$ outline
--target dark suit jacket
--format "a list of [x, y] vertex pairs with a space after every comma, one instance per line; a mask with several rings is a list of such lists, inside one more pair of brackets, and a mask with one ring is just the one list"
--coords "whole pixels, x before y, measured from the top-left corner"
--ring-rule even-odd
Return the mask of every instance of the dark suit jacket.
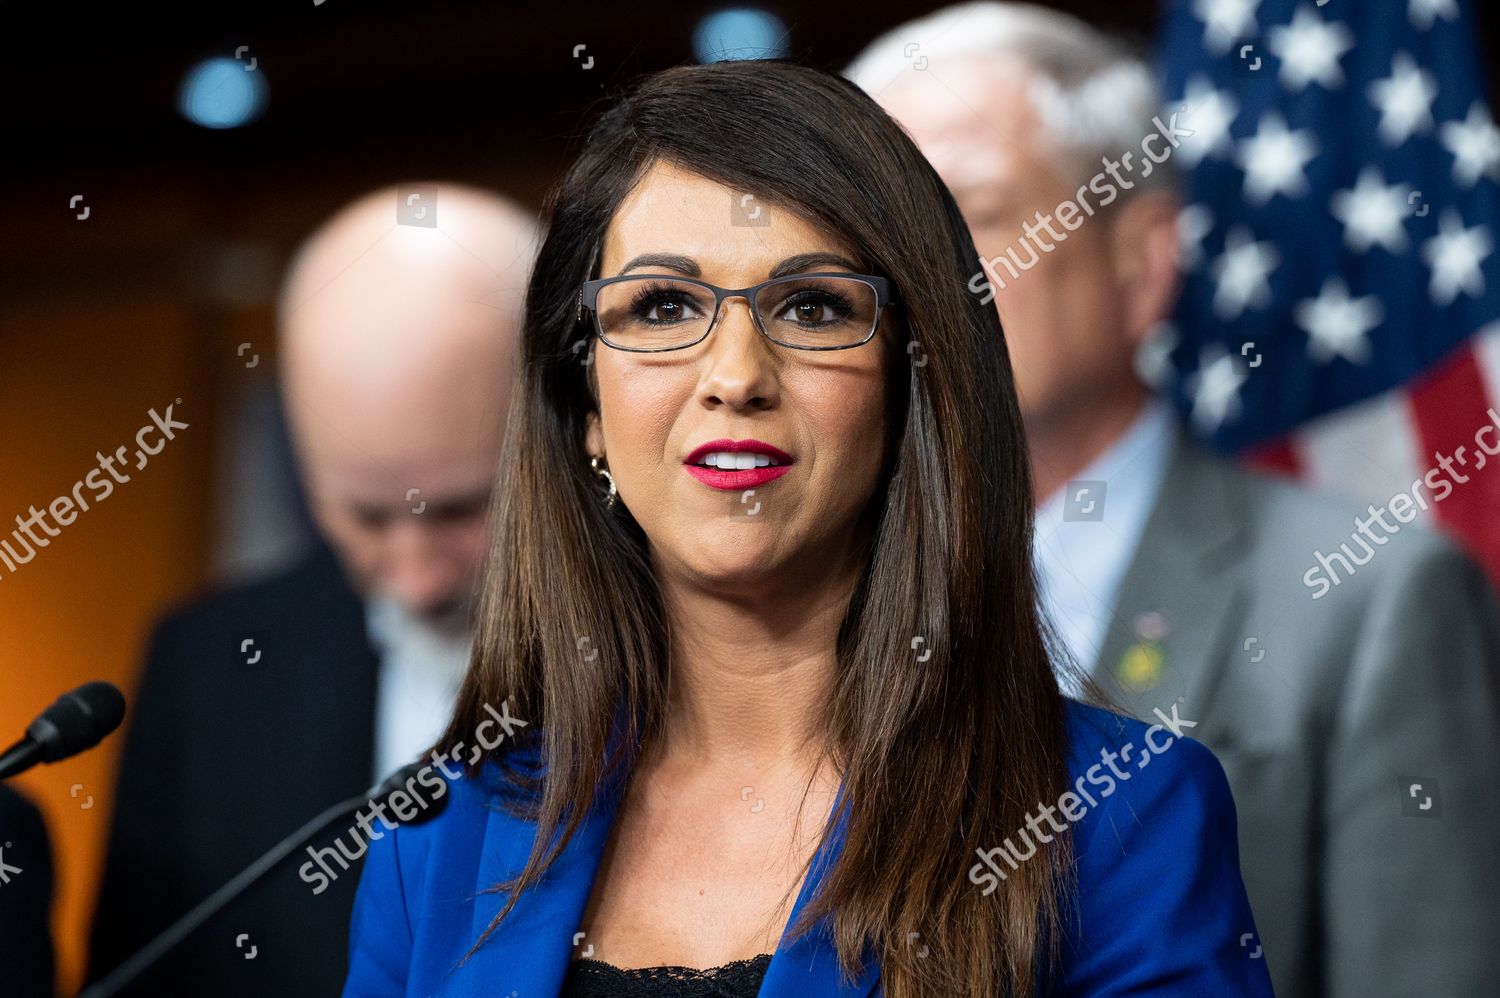
[[0, 784], [0, 969], [0, 990], [16, 998], [51, 998], [54, 992], [54, 960], [49, 921], [53, 884], [50, 851], [45, 826], [39, 812], [23, 797]]
[[[1237, 865], [1234, 807], [1221, 767], [1200, 743], [1070, 700], [1067, 709], [1069, 783], [1093, 789], [1072, 830], [1079, 892], [1063, 944], [1059, 977], [1045, 993], [1056, 996], [1154, 995], [1271, 998], [1264, 962], [1248, 960], [1241, 941], [1256, 932]], [[524, 893], [508, 917], [469, 961], [454, 969], [507, 899], [488, 888], [521, 872], [536, 837], [536, 826], [499, 808], [500, 776], [493, 761], [477, 776], [447, 783], [453, 800], [426, 825], [402, 826], [371, 843], [357, 899], [344, 998], [478, 998], [557, 995], [587, 926], [580, 924], [617, 810], [622, 782], [602, 788], [582, 825], [541, 883]], [[810, 934], [778, 944], [758, 993], [766, 998], [863, 998], [881, 995], [879, 962], [868, 952], [857, 980], [841, 983], [827, 916]], [[845, 821], [840, 820], [805, 878], [788, 924], [795, 921], [842, 847]], [[955, 856], [954, 870], [970, 869], [965, 891], [998, 884], [972, 856]], [[996, 847], [1006, 835], [1025, 859], [1036, 845], [1019, 830], [993, 829]], [[1101, 760], [1106, 747], [1124, 761], [1123, 779], [1115, 781]], [[530, 764], [540, 764], [534, 748], [528, 748]]]
[[1115, 699], [1140, 717], [1182, 698], [1181, 714], [1200, 723], [1190, 733], [1210, 747], [1224, 765], [1238, 808], [1243, 873], [1278, 997], [1297, 998], [1474, 994], [1500, 980], [1500, 608], [1479, 568], [1433, 530], [1431, 509], [1374, 548], [1369, 562], [1318, 600], [1302, 579], [1315, 557], [1348, 543], [1361, 507], [1304, 491], [1208, 455], [1178, 433], [1162, 491], [1125, 576], [1094, 676]]
[[[211, 595], [171, 614], [154, 633], [143, 678], [133, 701], [92, 947], [91, 980], [111, 969], [282, 838], [332, 804], [363, 792], [372, 780], [376, 658], [367, 641], [362, 607], [329, 551], [322, 549], [289, 571], [256, 583]], [[324, 996], [338, 992], [346, 969], [343, 945], [358, 870], [346, 874], [319, 896], [297, 873], [307, 854], [299, 851], [189, 939], [130, 994], [244, 996]], [[337, 825], [317, 841], [327, 844], [345, 829]]]

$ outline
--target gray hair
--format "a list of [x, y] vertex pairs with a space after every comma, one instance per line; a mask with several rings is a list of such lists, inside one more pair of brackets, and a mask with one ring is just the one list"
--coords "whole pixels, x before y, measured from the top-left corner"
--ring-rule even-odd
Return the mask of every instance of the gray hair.
[[[1153, 71], [1128, 45], [1067, 14], [1031, 4], [982, 0], [951, 6], [902, 25], [877, 38], [844, 70], [844, 75], [875, 98], [905, 72], [939, 70], [945, 62], [980, 59], [1030, 72], [1026, 91], [1037, 118], [1054, 147], [1067, 159], [1068, 173], [1085, 176], [1097, 170], [1102, 157], [1114, 158], [1139, 148], [1162, 104]], [[1137, 183], [1137, 189], [1174, 189], [1177, 177], [1168, 159]]]

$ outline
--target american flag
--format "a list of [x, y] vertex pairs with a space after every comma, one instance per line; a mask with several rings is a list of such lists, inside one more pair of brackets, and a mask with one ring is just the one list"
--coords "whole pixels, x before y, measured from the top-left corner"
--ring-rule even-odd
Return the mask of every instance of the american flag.
[[1224, 450], [1295, 473], [1308, 482], [1382, 504], [1464, 446], [1463, 481], [1425, 514], [1457, 537], [1500, 584], [1500, 458], [1475, 469], [1475, 437], [1500, 405], [1500, 132], [1492, 119], [1469, 0], [1178, 0], [1165, 17], [1158, 51], [1168, 111], [1182, 109], [1181, 124], [1194, 132], [1173, 155], [1185, 178], [1188, 204], [1180, 223], [1186, 286], [1178, 310], [1143, 360], [1143, 371], [1180, 406], [1197, 436]]

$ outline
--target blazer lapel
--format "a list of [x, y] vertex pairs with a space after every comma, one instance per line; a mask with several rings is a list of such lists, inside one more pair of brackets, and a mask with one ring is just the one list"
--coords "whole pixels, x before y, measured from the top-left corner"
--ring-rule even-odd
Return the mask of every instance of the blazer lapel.
[[375, 723], [379, 660], [365, 630], [364, 605], [349, 584], [331, 549], [321, 546], [297, 575], [292, 591], [303, 610], [272, 622], [267, 653], [288, 690], [279, 703], [288, 715], [282, 722], [297, 738], [265, 743], [252, 764], [259, 771], [298, 772], [299, 785], [306, 787], [309, 813], [324, 805], [320, 802], [357, 795], [370, 785], [375, 754]]
[[1092, 674], [1095, 680], [1121, 708], [1150, 721], [1158, 708], [1170, 715], [1176, 703], [1184, 720], [1204, 717], [1227, 659], [1223, 651], [1235, 641], [1235, 631], [1244, 614], [1244, 600], [1236, 570], [1242, 518], [1234, 513], [1242, 500], [1212, 457], [1200, 452], [1180, 428], [1174, 432], [1173, 451], [1161, 491], [1122, 581], [1111, 623]]
[[[841, 981], [829, 918], [825, 917], [798, 940], [789, 941], [785, 935], [775, 951], [758, 995], [762, 998], [799, 998], [806, 995], [865, 998], [876, 993], [880, 968], [873, 955], [866, 952], [862, 968], [852, 981]], [[845, 788], [842, 782], [831, 812], [838, 816], [825, 847], [816, 854], [794, 906], [788, 925], [794, 924], [829, 869], [841, 852], [847, 823], [847, 814], [840, 813]]]
[[[620, 786], [604, 787], [577, 832], [541, 883], [524, 893], [503, 926], [466, 964], [461, 974], [468, 983], [463, 994], [559, 994], [575, 951], [574, 943], [618, 807]], [[795, 942], [784, 939], [775, 951], [758, 994], [764, 998], [801, 998], [806, 995], [864, 998], [875, 993], [879, 972], [878, 962], [867, 957], [859, 975], [851, 982], [841, 982], [827, 918]], [[535, 825], [513, 818], [492, 802], [476, 879], [471, 939], [477, 939], [504, 905], [505, 894], [484, 891], [518, 874], [529, 856]], [[824, 849], [817, 854], [803, 883], [788, 924], [794, 923], [841, 849], [846, 820], [841, 814]], [[842, 784], [832, 812], [837, 815], [843, 795]], [[586, 934], [577, 945], [587, 946]]]
[[[553, 995], [560, 993], [575, 946], [587, 946], [586, 937], [575, 940], [624, 788], [626, 778], [619, 774], [600, 786], [576, 833], [539, 883], [523, 893], [501, 928], [469, 959], [466, 993], [488, 996], [492, 994]], [[537, 833], [536, 824], [510, 815], [501, 805], [498, 765], [489, 762], [482, 771], [489, 788], [489, 813], [476, 877], [470, 939], [478, 939], [499, 913], [509, 895], [492, 889], [495, 885], [512, 879], [523, 870]], [[606, 758], [614, 752], [624, 735], [625, 710], [623, 705], [616, 710], [606, 748]], [[534, 744], [521, 751], [521, 764], [529, 770], [540, 771], [541, 748]]]
[[[523, 893], [501, 930], [471, 958], [470, 981], [491, 983], [481, 994], [509, 994], [512, 987], [522, 995], [559, 994], [574, 950], [574, 943], [617, 806], [613, 795], [604, 792], [540, 884]], [[535, 833], [535, 824], [510, 816], [494, 801], [491, 806], [476, 883], [470, 939], [478, 939], [501, 909], [508, 895], [490, 890], [494, 886], [519, 874], [528, 858]]]

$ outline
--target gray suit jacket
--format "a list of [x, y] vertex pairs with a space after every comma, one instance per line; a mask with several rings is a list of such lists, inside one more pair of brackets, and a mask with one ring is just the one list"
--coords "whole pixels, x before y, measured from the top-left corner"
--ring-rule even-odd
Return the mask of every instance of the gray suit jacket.
[[1366, 510], [1245, 471], [1196, 447], [1178, 433], [1163, 489], [1128, 567], [1093, 677], [1117, 704], [1145, 719], [1158, 707], [1199, 724], [1189, 732], [1216, 752], [1231, 783], [1238, 811], [1242, 870], [1261, 937], [1238, 939], [1247, 959], [1266, 959], [1280, 998], [1477, 995], [1500, 993], [1500, 607], [1479, 568], [1430, 528], [1432, 509], [1402, 527], [1347, 579], [1318, 599], [1302, 580], [1316, 552], [1338, 551]]

